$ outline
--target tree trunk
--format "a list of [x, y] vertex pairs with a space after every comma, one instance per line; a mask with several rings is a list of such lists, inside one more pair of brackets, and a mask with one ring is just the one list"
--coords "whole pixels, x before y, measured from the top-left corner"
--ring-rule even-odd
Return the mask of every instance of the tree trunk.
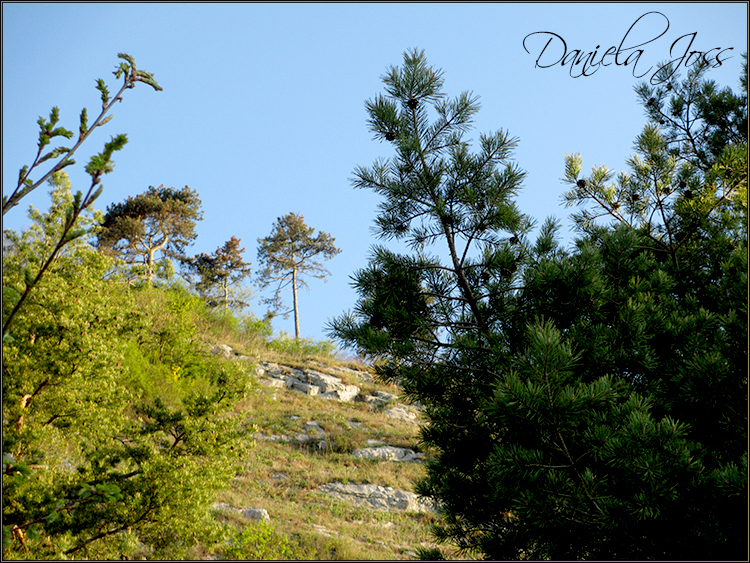
[[148, 271], [147, 276], [149, 284], [153, 283], [154, 271], [154, 256], [155, 252], [160, 250], [164, 248], [167, 244], [169, 240], [169, 236], [165, 234], [163, 239], [157, 244], [153, 246], [149, 245], [147, 252], [147, 269]]
[[293, 296], [294, 319], [295, 325], [295, 338], [298, 339], [300, 338], [299, 320], [298, 308], [297, 285], [297, 271], [296, 266], [293, 270], [293, 286], [292, 284]]
[[229, 295], [228, 288], [229, 285], [228, 278], [224, 280], [224, 282], [222, 286], [224, 294], [224, 309], [225, 315], [228, 311], [228, 293]]
[[154, 257], [156, 250], [155, 248], [149, 248], [148, 251], [146, 264], [147, 266], [147, 280], [150, 285], [153, 281], [154, 273], [154, 269], [153, 265]]

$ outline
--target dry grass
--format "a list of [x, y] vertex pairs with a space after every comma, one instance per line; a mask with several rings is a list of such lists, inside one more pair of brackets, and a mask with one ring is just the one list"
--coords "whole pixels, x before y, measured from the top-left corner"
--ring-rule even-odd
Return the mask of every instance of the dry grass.
[[[418, 547], [434, 547], [429, 530], [435, 515], [359, 508], [321, 493], [318, 486], [337, 481], [352, 484], [376, 484], [413, 492], [415, 482], [425, 474], [424, 464], [412, 462], [391, 462], [353, 458], [352, 452], [374, 440], [386, 445], [420, 450], [418, 424], [389, 418], [383, 411], [386, 406], [374, 407], [360, 399], [347, 402], [312, 397], [293, 391], [256, 385], [234, 410], [245, 421], [251, 433], [295, 437], [303, 432], [303, 424], [315, 420], [325, 432], [323, 449], [317, 446], [319, 439], [308, 444], [258, 439], [243, 452], [243, 465], [229, 488], [215, 500], [237, 507], [258, 507], [268, 510], [274, 534], [288, 542], [292, 553], [286, 558], [309, 560], [412, 559]], [[356, 358], [342, 356], [328, 344], [305, 341], [297, 343], [281, 338], [270, 344], [263, 336], [241, 328], [235, 320], [200, 314], [195, 317], [197, 335], [209, 348], [220, 343], [230, 345], [236, 354], [246, 356], [253, 362], [273, 362], [296, 369], [312, 369], [333, 374], [347, 384], [360, 386], [362, 398], [376, 390], [398, 395], [398, 388], [377, 381], [365, 382], [349, 374], [334, 371], [329, 368], [368, 369]], [[200, 547], [194, 555], [201, 558], [222, 557], [222, 545]], [[237, 513], [219, 518], [239, 529], [252, 523]]]
[[[416, 481], [424, 475], [424, 465], [412, 462], [391, 462], [354, 458], [350, 452], [368, 445], [368, 440], [377, 440], [386, 445], [410, 448], [419, 452], [418, 424], [392, 419], [363, 401], [343, 402], [307, 396], [293, 391], [258, 386], [235, 409], [260, 434], [294, 437], [303, 432], [304, 423], [315, 420], [325, 432], [325, 448], [319, 448], [316, 441], [310, 444], [264, 440], [259, 440], [246, 452], [243, 471], [237, 475], [232, 485], [218, 500], [239, 507], [261, 507], [268, 511], [274, 529], [290, 538], [294, 558], [319, 560], [374, 559], [411, 559], [418, 546], [433, 546], [429, 533], [429, 525], [436, 517], [427, 514], [380, 511], [357, 507], [332, 498], [318, 490], [319, 485], [336, 481], [353, 484], [371, 483], [411, 491]], [[367, 393], [377, 389], [397, 394], [395, 387], [374, 382], [346, 381], [358, 385]], [[320, 364], [312, 365], [309, 359], [293, 366], [325, 370]]]

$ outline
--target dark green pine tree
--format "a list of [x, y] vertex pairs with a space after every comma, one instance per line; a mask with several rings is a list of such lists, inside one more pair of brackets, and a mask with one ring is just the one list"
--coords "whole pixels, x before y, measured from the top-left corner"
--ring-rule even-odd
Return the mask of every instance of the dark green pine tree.
[[233, 236], [212, 254], [202, 253], [182, 261], [187, 276], [198, 292], [206, 299], [209, 306], [214, 307], [222, 306], [225, 313], [230, 309], [242, 309], [249, 306], [235, 290], [251, 273], [250, 263], [244, 262], [242, 255], [246, 250], [240, 247], [240, 239]]
[[187, 186], [180, 190], [162, 185], [157, 188], [151, 185], [145, 192], [134, 197], [129, 196], [125, 201], [108, 206], [98, 237], [98, 248], [108, 254], [119, 257], [141, 269], [143, 277], [151, 284], [156, 273], [156, 253], [160, 252], [164, 259], [175, 258], [184, 258], [184, 250], [197, 236], [195, 230], [196, 222], [202, 219], [201, 202], [198, 193]]
[[[395, 157], [355, 171], [355, 186], [373, 189], [385, 197], [377, 223], [382, 237], [406, 240], [414, 251], [408, 256], [376, 247], [368, 267], [354, 275], [360, 297], [355, 309], [330, 323], [331, 335], [375, 360], [379, 376], [398, 384], [426, 407], [422, 440], [436, 452], [417, 491], [435, 500], [442, 510], [436, 537], [466, 552], [494, 559], [705, 559], [746, 557], [747, 447], [747, 139], [726, 131], [727, 145], [699, 166], [658, 121], [649, 123], [637, 140], [630, 171], [611, 183], [612, 173], [601, 167], [582, 178], [580, 156], [567, 157], [566, 178], [573, 188], [566, 194], [567, 203], [585, 206], [576, 217], [580, 235], [568, 250], [558, 246], [555, 222], [546, 220], [535, 243], [525, 238], [530, 223], [512, 204], [524, 174], [507, 161], [514, 142], [501, 133], [480, 137], [478, 153], [472, 155], [463, 137], [478, 106], [468, 93], [448, 102], [442, 94], [442, 75], [427, 65], [423, 52], [412, 51], [383, 77], [387, 94], [368, 103], [370, 129], [395, 145]], [[705, 82], [704, 69], [673, 87], [677, 96], [694, 81]], [[432, 243], [443, 245], [444, 261], [425, 252]], [[693, 127], [716, 128], [700, 120]]]

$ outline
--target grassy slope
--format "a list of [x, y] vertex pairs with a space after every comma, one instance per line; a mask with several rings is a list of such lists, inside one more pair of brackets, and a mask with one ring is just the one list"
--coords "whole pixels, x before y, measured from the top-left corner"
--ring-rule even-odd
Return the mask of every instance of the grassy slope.
[[[304, 423], [315, 419], [325, 431], [327, 446], [324, 450], [302, 444], [261, 440], [247, 453], [244, 471], [236, 477], [232, 489], [217, 499], [239, 507], [261, 507], [268, 510], [273, 528], [293, 538], [295, 556], [310, 559], [385, 559], [406, 558], [416, 545], [429, 545], [428, 524], [432, 517], [424, 514], [387, 512], [354, 507], [344, 501], [336, 500], [317, 490], [319, 485], [335, 481], [353, 484], [371, 483], [411, 491], [414, 481], [424, 473], [423, 464], [357, 459], [350, 454], [355, 449], [368, 446], [367, 440], [379, 440], [388, 445], [417, 449], [417, 426], [411, 423], [395, 421], [361, 401], [347, 403], [311, 397], [289, 390], [260, 387], [237, 408], [261, 433], [294, 436], [302, 431]], [[348, 421], [360, 422], [362, 428], [351, 427]], [[374, 385], [391, 393], [395, 390]]]
[[[353, 458], [351, 451], [368, 445], [368, 440], [378, 440], [388, 445], [419, 450], [417, 424], [395, 420], [386, 416], [383, 411], [358, 400], [348, 403], [308, 396], [285, 389], [275, 389], [259, 385], [236, 409], [261, 434], [294, 436], [302, 432], [304, 423], [315, 419], [324, 430], [327, 447], [321, 450], [315, 445], [257, 440], [255, 446], [246, 452], [243, 472], [236, 476], [232, 488], [216, 499], [238, 507], [262, 507], [269, 512], [272, 528], [290, 538], [294, 557], [308, 559], [409, 559], [417, 545], [431, 546], [428, 529], [432, 516], [418, 513], [388, 512], [355, 507], [344, 501], [333, 499], [318, 490], [318, 485], [336, 481], [353, 484], [371, 483], [411, 491], [414, 481], [423, 475], [425, 467], [421, 463], [380, 461]], [[366, 392], [377, 389], [397, 394], [393, 387], [376, 383], [345, 381], [359, 386]], [[301, 367], [306, 363], [298, 359], [273, 357], [277, 361]], [[234, 518], [236, 525], [249, 523], [239, 516]]]
[[[290, 550], [284, 558], [325, 560], [330, 559], [412, 559], [417, 546], [433, 546], [428, 526], [436, 519], [433, 515], [395, 511], [389, 512], [356, 507], [344, 501], [331, 498], [318, 490], [318, 485], [338, 481], [351, 484], [370, 483], [410, 491], [425, 471], [424, 464], [411, 462], [393, 462], [353, 458], [352, 451], [369, 445], [367, 440], [377, 440], [386, 445], [420, 450], [417, 424], [393, 419], [387, 416], [382, 408], [369, 405], [360, 398], [375, 389], [398, 395], [396, 387], [376, 382], [363, 382], [343, 378], [344, 383], [358, 385], [362, 391], [360, 397], [348, 403], [308, 396], [295, 391], [267, 387], [259, 384], [236, 407], [236, 412], [260, 434], [295, 436], [302, 432], [305, 422], [316, 420], [326, 433], [326, 448], [291, 442], [258, 440], [244, 452], [244, 470], [237, 475], [230, 488], [215, 500], [237, 507], [258, 507], [268, 510], [274, 534], [288, 538]], [[270, 361], [297, 368], [309, 367], [326, 372], [326, 366], [365, 367], [325, 354], [310, 355], [310, 351], [287, 349], [280, 352], [247, 340], [238, 339], [236, 333], [213, 325], [211, 338], [220, 337], [238, 353], [259, 361]], [[239, 515], [218, 516], [240, 528], [255, 524]], [[215, 557], [221, 550], [202, 548], [195, 553], [196, 557]], [[270, 549], [266, 556], [278, 558], [278, 552]]]

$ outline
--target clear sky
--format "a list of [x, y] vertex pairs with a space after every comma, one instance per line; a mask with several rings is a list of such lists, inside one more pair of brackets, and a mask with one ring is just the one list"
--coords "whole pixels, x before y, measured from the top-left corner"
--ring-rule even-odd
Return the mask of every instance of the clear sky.
[[[380, 77], [388, 66], [402, 64], [404, 50], [423, 48], [431, 64], [445, 71], [445, 90], [451, 97], [468, 90], [480, 96], [481, 107], [472, 136], [502, 128], [521, 141], [514, 158], [527, 173], [519, 207], [541, 223], [548, 215], [564, 220], [566, 241], [571, 237], [567, 217], [573, 210], [561, 207], [564, 154], [581, 152], [585, 171], [600, 163], [621, 171], [646, 120], [632, 87], [650, 78], [659, 63], [678, 58], [687, 50], [707, 52], [714, 61], [722, 49], [721, 62], [708, 76], [737, 92], [743, 52], [748, 49], [747, 3], [375, 3], [369, 4], [185, 3], [2, 3], [2, 194], [12, 193], [21, 167], [34, 159], [38, 134], [37, 119], [56, 105], [61, 109], [61, 125], [76, 132], [82, 107], [93, 117], [101, 106], [94, 80], [104, 78], [113, 93], [120, 87], [112, 74], [120, 51], [133, 55], [139, 68], [153, 72], [164, 92], [139, 83], [114, 110], [114, 119], [92, 136], [76, 155], [77, 165], [67, 169], [75, 189], [88, 189], [88, 179], [82, 168], [113, 134], [126, 133], [130, 143], [115, 156], [115, 171], [103, 179], [104, 192], [96, 204], [99, 209], [155, 186], [190, 187], [200, 193], [204, 215], [190, 253], [213, 252], [233, 235], [241, 239], [249, 261], [256, 263], [257, 239], [269, 235], [275, 219], [290, 212], [302, 213], [308, 226], [333, 234], [342, 253], [326, 264], [332, 275], [326, 281], [310, 280], [310, 292], [300, 292], [301, 330], [303, 337], [323, 339], [325, 322], [353, 306], [357, 297], [350, 285], [352, 272], [366, 266], [369, 247], [378, 242], [370, 232], [378, 201], [377, 195], [350, 187], [353, 168], [391, 155], [390, 146], [373, 140], [366, 127], [365, 101], [383, 91]], [[563, 40], [568, 54], [577, 49], [598, 63], [610, 47], [632, 48], [579, 76], [581, 66], [552, 64], [563, 56]], [[3, 228], [23, 229], [29, 204], [48, 209], [48, 190], [45, 185], [5, 216]], [[293, 334], [293, 321], [278, 318], [273, 328]], [[252, 309], [260, 317], [265, 310], [255, 299]]]

